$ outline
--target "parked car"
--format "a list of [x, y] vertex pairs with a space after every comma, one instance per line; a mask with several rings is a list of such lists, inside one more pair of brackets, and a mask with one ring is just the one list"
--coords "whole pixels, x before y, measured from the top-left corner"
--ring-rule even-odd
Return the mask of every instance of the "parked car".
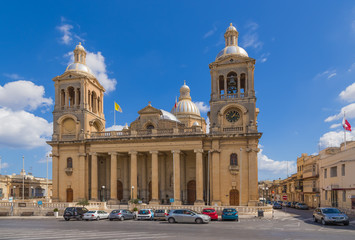
[[271, 205], [272, 204], [270, 200], [266, 201], [267, 204]]
[[292, 202], [291, 203], [291, 207], [294, 208], [297, 206], [295, 205], [299, 202], [294, 202], [296, 201]]
[[283, 207], [287, 207], [288, 202], [283, 202], [282, 205]]
[[218, 215], [215, 209], [211, 208], [206, 208], [202, 210], [202, 214], [204, 214], [210, 216], [211, 220], [218, 220]]
[[151, 209], [143, 209], [139, 210], [139, 211], [137, 215], [137, 218], [135, 219], [140, 220], [153, 220], [154, 218], [154, 211]]
[[69, 221], [71, 219], [82, 220], [83, 216], [89, 210], [84, 207], [67, 207], [64, 212], [63, 216], [66, 221]]
[[275, 202], [273, 206], [273, 209], [282, 209], [282, 206], [277, 202]]
[[154, 215], [154, 220], [166, 220], [166, 216], [168, 215], [168, 210], [166, 209], [158, 209], [160, 210], [155, 210]]
[[227, 220], [234, 220], [238, 221], [238, 213], [236, 209], [232, 208], [225, 208], [224, 210], [223, 208], [222, 215], [222, 221]]
[[298, 203], [297, 207], [298, 209], [307, 210], [309, 209], [308, 205], [304, 203]]
[[322, 207], [324, 208], [316, 208], [313, 213], [313, 218], [314, 222], [318, 222], [319, 221], [324, 225], [332, 223], [334, 224], [337, 223], [342, 223], [345, 225], [349, 225], [349, 219], [347, 215], [336, 208], [326, 208]]
[[109, 215], [107, 212], [99, 210], [94, 210], [86, 212], [83, 216], [83, 220], [89, 221], [90, 220], [95, 220], [99, 221], [101, 219], [107, 219]]
[[108, 217], [110, 221], [112, 221], [116, 219], [120, 220], [121, 221], [130, 219], [134, 219], [134, 213], [130, 212], [132, 211], [126, 210], [115, 210], [111, 211], [111, 212]]
[[286, 207], [291, 207], [291, 202], [287, 202]]
[[181, 223], [185, 222], [186, 223], [192, 223], [194, 222], [199, 224], [202, 223], [209, 223], [211, 219], [210, 217], [204, 214], [200, 214], [194, 211], [186, 209], [179, 209], [177, 210], [171, 210], [166, 218], [166, 220], [170, 223], [177, 223], [175, 222]]

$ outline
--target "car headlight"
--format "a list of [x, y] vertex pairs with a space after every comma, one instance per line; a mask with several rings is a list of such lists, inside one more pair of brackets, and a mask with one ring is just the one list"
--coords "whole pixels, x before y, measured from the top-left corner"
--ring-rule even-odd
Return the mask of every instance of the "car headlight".
[[323, 217], [326, 219], [324, 220], [329, 220], [331, 218], [327, 216]]

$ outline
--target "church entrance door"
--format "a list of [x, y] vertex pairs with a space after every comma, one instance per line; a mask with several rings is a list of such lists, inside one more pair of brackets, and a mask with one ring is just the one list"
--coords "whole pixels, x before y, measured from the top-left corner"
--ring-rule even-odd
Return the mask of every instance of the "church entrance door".
[[239, 191], [235, 189], [232, 189], [230, 192], [230, 205], [233, 206], [239, 206]]
[[68, 188], [66, 192], [67, 193], [67, 197], [66, 202], [73, 202], [73, 189], [72, 188]]

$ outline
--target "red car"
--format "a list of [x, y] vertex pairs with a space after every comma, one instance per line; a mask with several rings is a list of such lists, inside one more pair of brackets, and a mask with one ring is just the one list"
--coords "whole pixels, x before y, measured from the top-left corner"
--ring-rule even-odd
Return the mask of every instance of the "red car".
[[203, 208], [202, 214], [203, 214], [207, 215], [211, 217], [211, 220], [218, 220], [218, 215], [215, 209], [211, 208], [205, 208], [204, 210]]

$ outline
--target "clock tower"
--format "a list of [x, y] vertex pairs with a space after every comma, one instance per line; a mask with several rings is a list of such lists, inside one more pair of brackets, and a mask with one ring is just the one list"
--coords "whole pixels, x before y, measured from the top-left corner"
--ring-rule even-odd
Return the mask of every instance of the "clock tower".
[[256, 107], [256, 100], [254, 88], [254, 71], [255, 59], [249, 57], [246, 51], [242, 48], [238, 46], [238, 31], [231, 23], [224, 34], [225, 40], [225, 48], [220, 51], [215, 60], [209, 65], [211, 76], [211, 87], [210, 112], [209, 116], [210, 120], [210, 133], [220, 133], [237, 132], [242, 134], [253, 133], [257, 133], [257, 116], [259, 111]]

